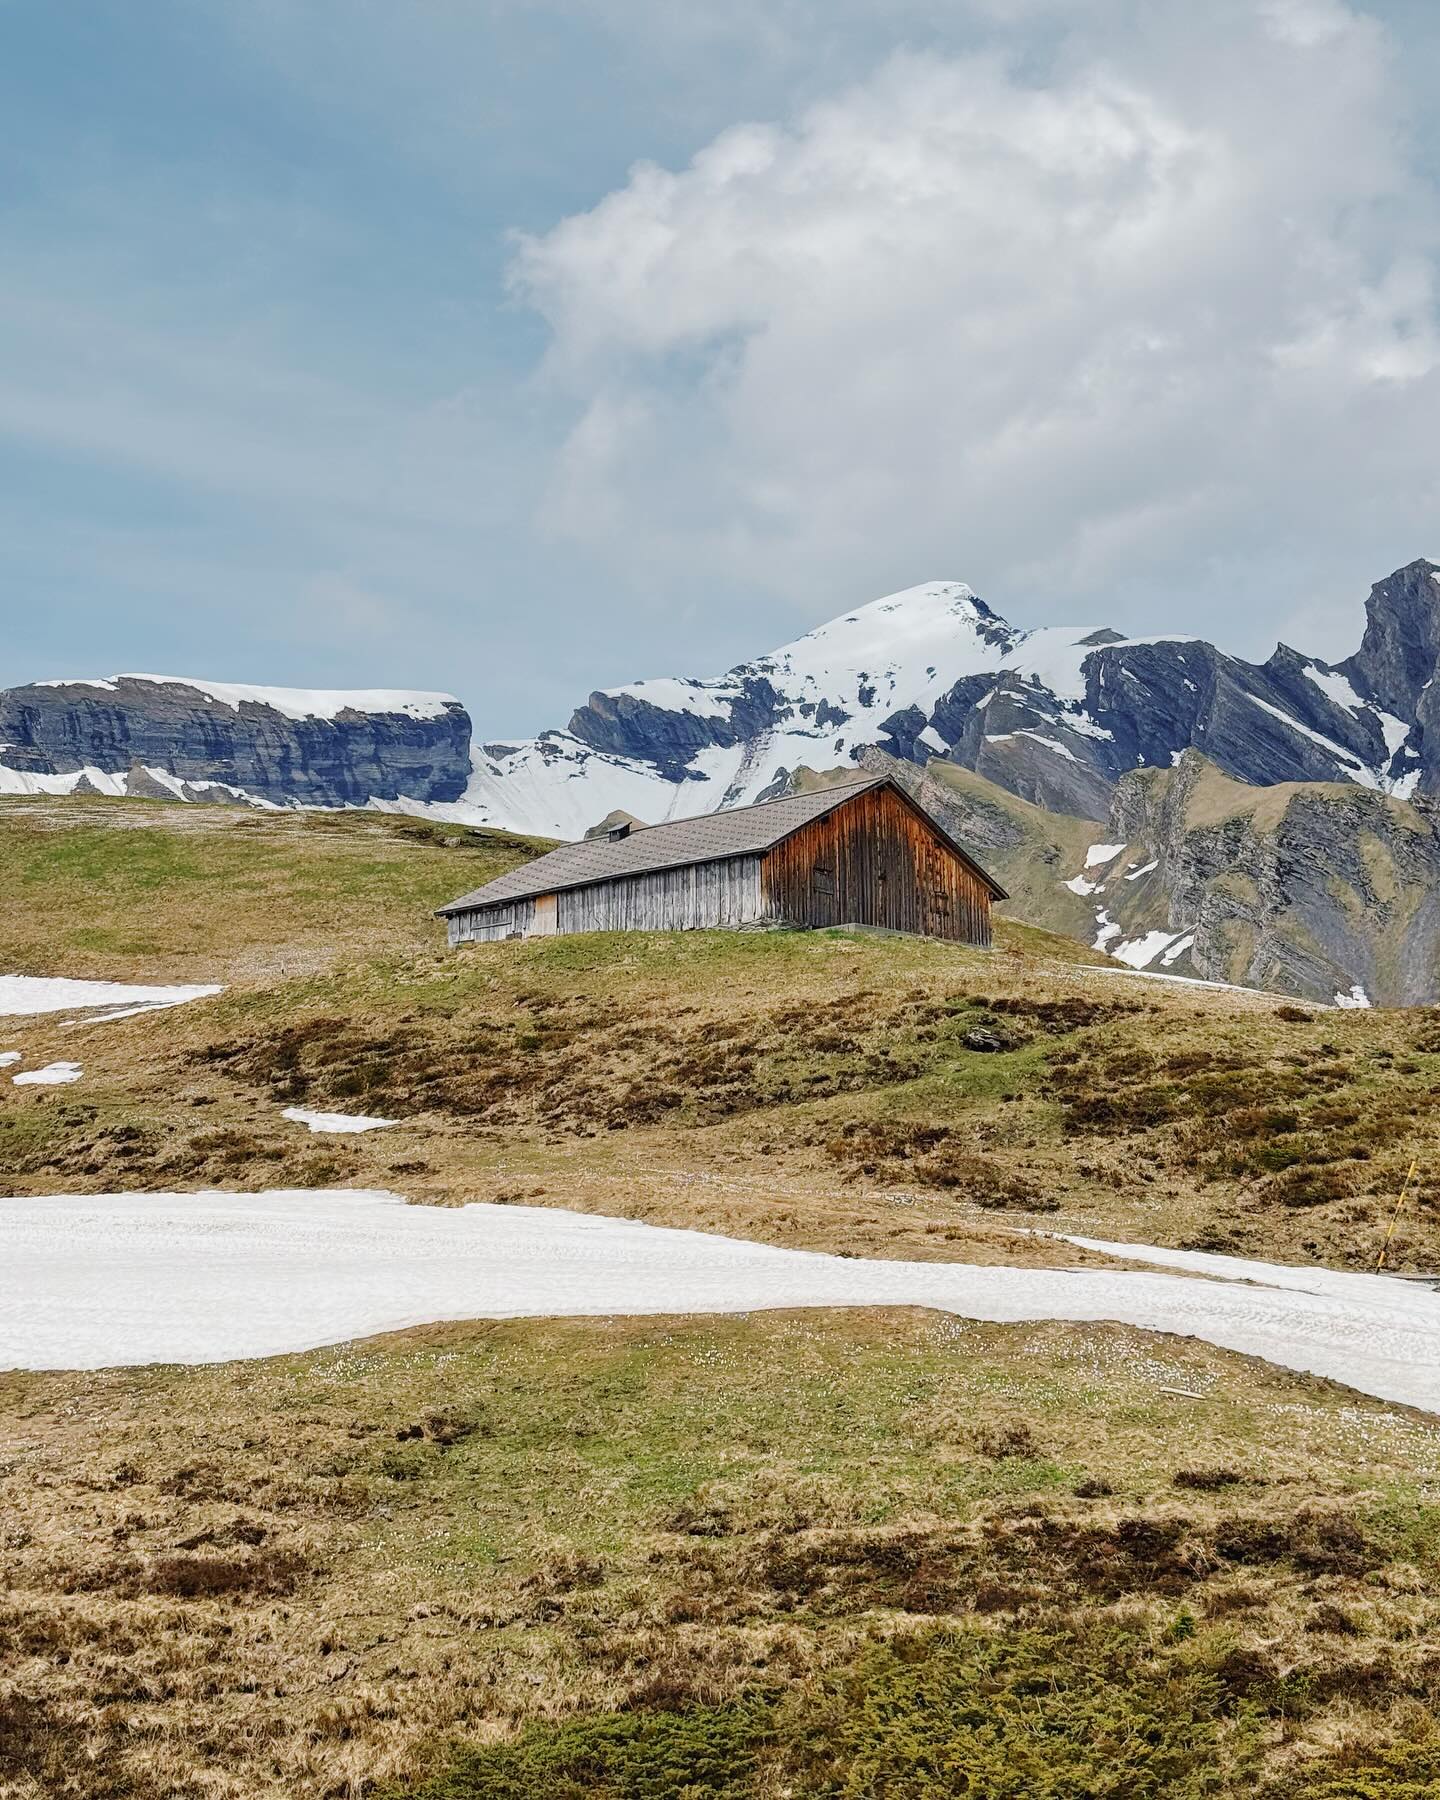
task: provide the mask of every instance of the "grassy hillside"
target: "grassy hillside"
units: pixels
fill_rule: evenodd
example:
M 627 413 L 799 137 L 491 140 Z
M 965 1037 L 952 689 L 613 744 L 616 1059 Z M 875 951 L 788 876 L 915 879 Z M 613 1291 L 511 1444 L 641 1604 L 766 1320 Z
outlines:
M 99 1796 L 709 1796 L 1054 1795 L 1440 1796 L 1435 1709 L 1440 1442 L 1434 1422 L 1198 1345 L 1105 1326 L 986 1326 L 904 1312 L 454 1325 L 240 1367 L 0 1376 L 0 1794 Z M 524 841 L 360 815 L 270 818 L 124 801 L 0 805 L 0 972 L 227 983 L 219 999 L 109 1024 L 0 1020 L 0 1047 L 84 1063 L 74 1088 L 0 1090 L 0 1184 L 10 1192 L 381 1184 L 434 1204 L 520 1198 L 847 1252 L 985 1261 L 1081 1260 L 1033 1227 L 1368 1265 L 1412 1154 L 1423 1171 L 1396 1261 L 1440 1267 L 1432 1096 L 1440 1089 L 1440 1023 L 1432 1013 L 1324 1012 L 1116 974 L 1074 942 L 1004 923 L 993 954 L 872 933 L 611 935 L 448 951 L 429 909 L 534 851 Z M 293 1102 L 380 1113 L 402 1123 L 362 1139 L 316 1139 L 279 1116 Z

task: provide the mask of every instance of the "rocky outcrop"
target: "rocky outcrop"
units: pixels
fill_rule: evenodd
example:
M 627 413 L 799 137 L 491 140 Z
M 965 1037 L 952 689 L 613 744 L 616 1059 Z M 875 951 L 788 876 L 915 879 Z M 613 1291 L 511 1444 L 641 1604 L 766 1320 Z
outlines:
M 1191 753 L 1172 772 L 1129 776 L 1118 786 L 1109 829 L 1130 851 L 1157 863 L 1145 893 L 1127 897 L 1162 924 L 1194 935 L 1187 962 L 1199 976 L 1284 991 L 1320 1000 L 1394 1005 L 1433 1004 L 1440 998 L 1440 840 L 1433 807 L 1423 800 L 1413 805 L 1386 794 L 1333 784 L 1286 784 L 1261 791 L 1225 780 L 1202 758 Z
M 0 791 L 98 791 L 246 800 L 281 805 L 350 806 L 380 801 L 451 802 L 461 799 L 470 775 L 470 719 L 462 705 L 448 696 L 395 691 L 314 693 L 301 690 L 243 688 L 154 677 L 124 676 L 105 681 L 32 684 L 0 692 Z

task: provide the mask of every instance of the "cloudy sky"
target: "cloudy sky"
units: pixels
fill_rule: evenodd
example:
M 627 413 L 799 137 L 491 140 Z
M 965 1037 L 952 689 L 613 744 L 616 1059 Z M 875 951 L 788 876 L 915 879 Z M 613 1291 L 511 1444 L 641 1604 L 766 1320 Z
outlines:
M 1189 630 L 1258 656 L 1280 638 L 1338 658 L 1356 643 L 1369 581 L 1440 545 L 1440 7 L 1411 0 L 731 0 L 709 7 L 613 0 L 0 0 L 0 682 L 125 669 L 311 685 L 406 685 L 459 691 L 489 736 L 561 724 L 590 687 L 645 674 L 713 672 L 879 594 L 932 577 L 964 578 L 1017 624 L 1091 620 L 1135 630 Z

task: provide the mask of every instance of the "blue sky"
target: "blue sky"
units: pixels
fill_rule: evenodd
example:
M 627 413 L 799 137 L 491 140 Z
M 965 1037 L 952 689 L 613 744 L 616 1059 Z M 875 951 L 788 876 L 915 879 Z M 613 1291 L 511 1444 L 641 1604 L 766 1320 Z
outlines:
M 636 0 L 548 6 L 513 0 L 0 0 L 0 575 L 0 682 L 128 669 L 309 685 L 402 685 L 458 691 L 491 738 L 561 723 L 590 687 L 649 673 L 714 671 L 885 591 L 937 576 L 966 579 L 1018 624 L 1090 619 L 1136 630 L 1190 629 L 1262 656 L 1278 636 L 1337 657 L 1354 645 L 1368 581 L 1440 545 L 1440 324 L 1437 320 L 1436 8 L 1313 0 L 1097 0 L 1081 9 L 1052 0 L 738 0 L 712 15 Z

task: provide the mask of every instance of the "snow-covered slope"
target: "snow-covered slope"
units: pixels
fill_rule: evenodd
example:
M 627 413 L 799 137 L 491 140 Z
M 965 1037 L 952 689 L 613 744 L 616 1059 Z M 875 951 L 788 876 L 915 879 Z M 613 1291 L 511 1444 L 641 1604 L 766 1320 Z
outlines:
M 1023 632 L 1012 628 L 961 582 L 932 582 L 879 599 L 717 679 L 646 679 L 595 693 L 565 729 L 533 739 L 476 746 L 473 777 L 458 813 L 538 834 L 574 837 L 617 806 L 651 822 L 752 803 L 799 768 L 824 769 L 849 765 L 866 746 L 879 746 L 919 761 L 952 753 L 955 727 L 985 715 L 1002 693 L 1024 692 L 1034 745 L 1056 757 L 1043 734 L 1107 735 L 1086 715 L 1084 665 L 1096 645 L 1116 638 L 1090 625 Z M 1022 743 L 1016 762 L 1033 750 Z

